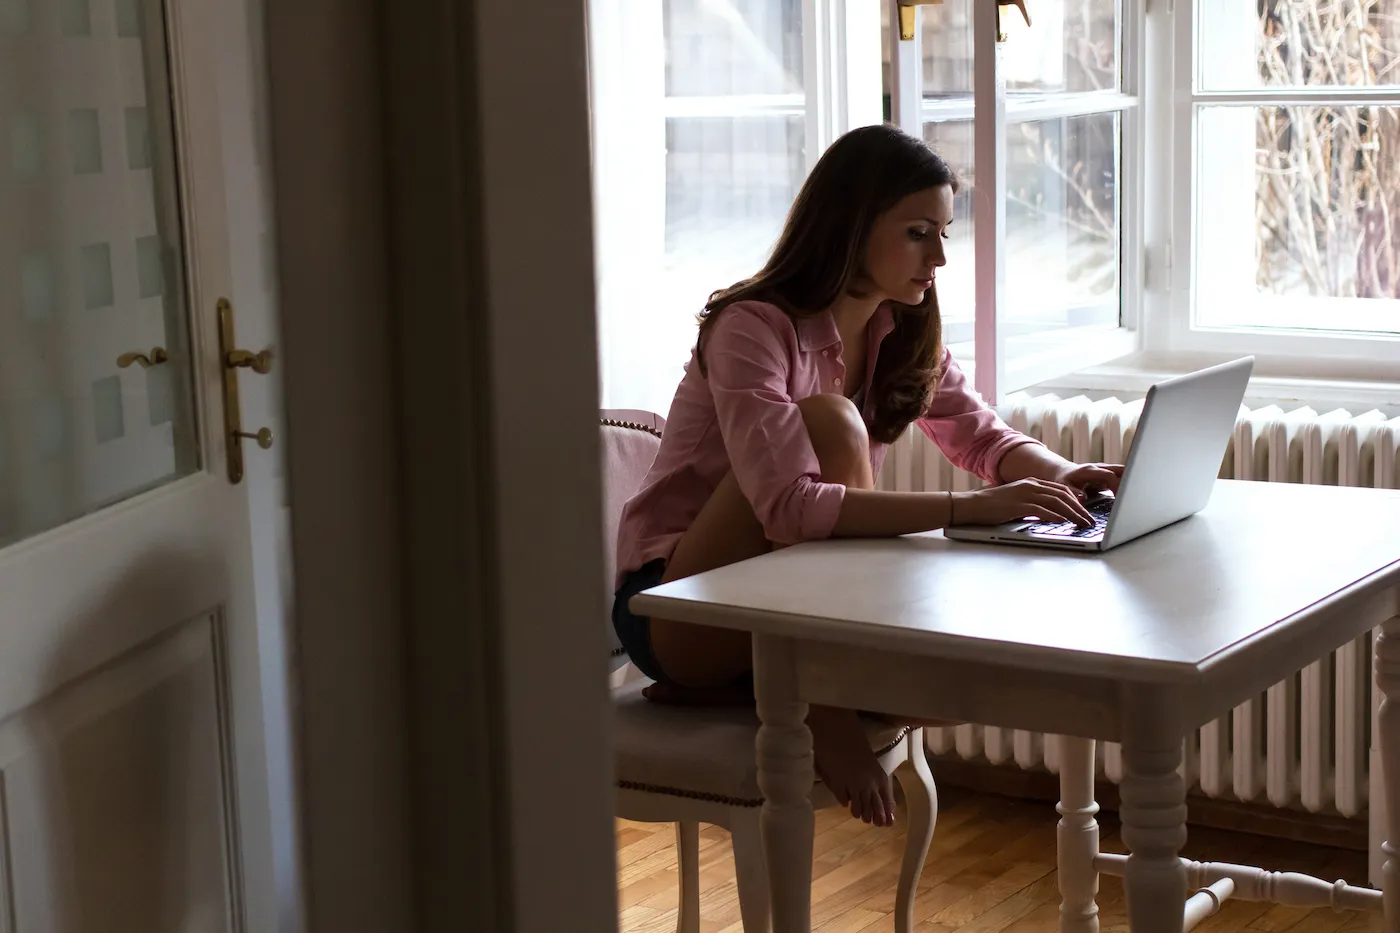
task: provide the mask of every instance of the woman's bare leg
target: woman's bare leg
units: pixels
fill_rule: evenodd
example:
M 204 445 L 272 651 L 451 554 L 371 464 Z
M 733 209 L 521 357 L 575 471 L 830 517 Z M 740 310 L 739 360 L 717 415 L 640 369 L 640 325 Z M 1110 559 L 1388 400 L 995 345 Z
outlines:
M 751 639 L 747 633 L 655 618 L 651 622 L 652 650 L 661 669 L 683 689 L 680 696 L 659 686 L 650 694 L 659 701 L 706 703 L 733 701 L 736 689 L 732 684 L 752 668 Z M 878 825 L 892 825 L 894 809 L 893 786 L 871 751 L 855 711 L 812 705 L 808 722 L 813 734 L 817 770 L 830 790 L 856 817 Z M 667 566 L 666 583 L 766 553 L 773 547 L 732 473 L 726 476 L 680 541 Z M 852 402 L 840 395 L 817 395 L 799 402 L 825 481 L 858 488 L 873 488 L 867 430 Z

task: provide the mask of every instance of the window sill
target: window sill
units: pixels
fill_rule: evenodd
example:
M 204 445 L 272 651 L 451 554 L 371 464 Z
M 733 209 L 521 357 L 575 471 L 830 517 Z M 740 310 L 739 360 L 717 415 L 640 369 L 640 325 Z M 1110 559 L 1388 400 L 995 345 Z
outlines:
M 1286 409 L 1307 406 L 1323 411 L 1341 408 L 1358 413 L 1378 408 L 1389 416 L 1400 416 L 1400 366 L 1369 361 L 1316 360 L 1258 356 L 1245 401 L 1251 407 L 1262 404 L 1278 404 Z M 1105 396 L 1142 396 L 1156 382 L 1230 360 L 1233 356 L 1218 354 L 1159 354 L 1139 353 L 1038 383 L 1033 391 L 1076 392 Z

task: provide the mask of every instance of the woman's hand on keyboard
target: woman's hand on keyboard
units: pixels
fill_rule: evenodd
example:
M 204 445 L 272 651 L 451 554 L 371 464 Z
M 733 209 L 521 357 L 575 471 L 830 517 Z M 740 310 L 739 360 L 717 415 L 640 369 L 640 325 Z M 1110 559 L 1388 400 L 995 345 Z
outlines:
M 1055 522 L 1067 521 L 1086 527 L 1094 525 L 1094 519 L 1071 488 L 1062 484 L 1038 479 L 1025 479 L 1014 482 L 972 491 L 952 493 L 952 520 L 954 524 L 971 525 L 994 525 L 1025 519 Z
M 1085 494 L 1097 490 L 1106 490 L 1117 493 L 1124 469 L 1123 465 L 1100 463 L 1088 463 L 1086 464 L 1067 464 L 1066 470 L 1051 480 L 1064 484 L 1080 494 Z

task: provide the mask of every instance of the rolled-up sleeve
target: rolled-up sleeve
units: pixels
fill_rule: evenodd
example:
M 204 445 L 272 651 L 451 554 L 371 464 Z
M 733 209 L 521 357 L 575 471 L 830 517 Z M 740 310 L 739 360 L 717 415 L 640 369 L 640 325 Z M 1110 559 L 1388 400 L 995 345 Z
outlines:
M 820 482 L 820 467 L 800 409 L 789 394 L 788 377 L 796 344 L 791 325 L 781 311 L 737 302 L 722 312 L 704 342 L 702 350 L 721 434 L 737 481 L 771 541 L 784 544 L 830 537 L 845 495 L 845 485 Z
M 1017 446 L 1039 442 L 1011 428 L 973 391 L 960 367 L 945 349 L 942 375 L 936 392 L 925 414 L 918 422 L 920 428 L 954 465 L 993 484 L 1001 483 L 999 467 L 1004 455 Z

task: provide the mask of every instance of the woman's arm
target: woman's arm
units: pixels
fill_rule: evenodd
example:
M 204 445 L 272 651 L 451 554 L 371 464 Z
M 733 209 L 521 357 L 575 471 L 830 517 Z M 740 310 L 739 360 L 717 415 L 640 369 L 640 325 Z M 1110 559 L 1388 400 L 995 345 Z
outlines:
M 956 522 L 994 523 L 1033 513 L 1049 518 L 1084 518 L 1069 491 L 1032 482 L 954 496 L 944 492 L 895 492 L 852 488 L 820 480 L 820 467 L 800 409 L 787 393 L 785 337 L 791 330 L 780 310 L 755 303 L 738 303 L 725 310 L 706 342 L 707 377 L 734 476 L 771 542 L 787 544 L 833 536 L 888 537 L 934 530 Z
M 848 487 L 832 532 L 834 537 L 884 537 L 918 533 L 947 527 L 953 523 L 954 508 L 951 493 L 900 492 L 854 488 Z
M 1079 464 L 1069 461 L 1040 445 L 1022 445 L 1011 450 L 1002 458 L 998 469 L 1000 481 L 1008 483 L 1027 478 L 1039 479 L 1067 486 L 1082 494 L 1092 489 L 1107 489 L 1116 492 L 1123 472 L 1123 466 L 1097 463 Z
M 916 424 L 954 465 L 992 484 L 1001 482 L 1006 478 L 999 474 L 999 466 L 1010 453 L 1025 447 L 1040 447 L 1039 442 L 1011 428 L 982 399 L 968 383 L 965 375 L 949 352 L 945 350 L 941 375 L 927 410 Z
M 1123 468 L 1115 465 L 1072 463 L 1033 439 L 1008 427 L 968 384 L 964 374 L 951 355 L 945 351 L 943 374 L 933 400 L 919 426 L 955 465 L 979 476 L 990 484 L 1003 484 L 1032 479 L 1068 486 L 1081 494 L 1090 488 L 1105 488 L 1116 491 Z
M 1001 460 L 998 467 L 998 477 L 1003 482 L 1011 482 L 1027 478 L 1036 478 L 1053 481 L 1073 468 L 1074 464 L 1040 444 L 1024 445 L 1011 449 Z

